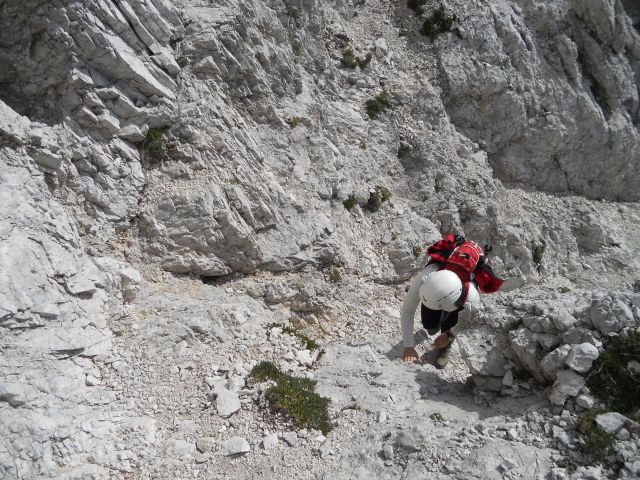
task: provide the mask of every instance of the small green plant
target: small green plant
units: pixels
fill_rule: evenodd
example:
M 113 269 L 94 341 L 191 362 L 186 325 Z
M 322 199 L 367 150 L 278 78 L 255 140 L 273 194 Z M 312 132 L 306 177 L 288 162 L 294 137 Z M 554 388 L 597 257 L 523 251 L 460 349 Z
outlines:
M 450 31 L 453 24 L 457 19 L 456 15 L 446 15 L 444 8 L 441 6 L 435 10 L 432 16 L 426 19 L 421 29 L 421 33 L 426 36 L 429 36 L 433 40 L 438 34 Z
M 542 240 L 538 243 L 532 240 L 531 243 L 532 260 L 536 267 L 538 271 L 540 271 L 544 254 L 546 247 L 546 241 Z
M 150 128 L 142 145 L 145 155 L 155 162 L 161 162 L 167 155 L 167 149 L 165 132 L 168 128 L 153 127 L 155 128 Z
M 367 147 L 366 143 L 363 140 L 358 146 L 360 149 L 365 150 Z
M 332 267 L 329 274 L 329 279 L 331 283 L 338 283 L 341 281 L 342 277 L 340 272 L 338 268 L 336 267 Z
M 640 396 L 640 375 L 628 368 L 628 363 L 634 360 L 640 362 L 640 333 L 631 330 L 626 334 L 619 335 L 610 339 L 605 345 L 604 351 L 598 358 L 588 376 L 587 385 L 594 395 L 612 410 L 627 414 L 633 414 L 638 408 L 638 400 Z
M 305 428 L 314 428 L 326 434 L 332 430 L 328 409 L 330 400 L 315 393 L 314 388 L 317 383 L 313 380 L 294 377 L 282 372 L 272 362 L 264 361 L 254 367 L 249 376 L 259 381 L 273 380 L 276 384 L 264 392 L 271 412 L 284 414 L 291 418 L 298 427 Z
M 392 194 L 388 188 L 380 186 L 376 186 L 374 190 L 370 193 L 366 208 L 368 210 L 371 212 L 377 212 L 381 206 L 383 202 L 387 201 L 391 198 Z
M 392 106 L 388 99 L 386 91 L 382 90 L 377 96 L 372 99 L 368 100 L 365 105 L 367 114 L 371 119 L 375 119 L 382 113 Z
M 382 199 L 383 203 L 385 201 L 389 201 L 392 196 L 392 192 L 387 188 L 382 186 L 376 186 L 376 190 L 380 192 Z
M 306 335 L 298 331 L 293 328 L 288 326 L 284 326 L 276 323 L 272 323 L 267 325 L 267 329 L 276 328 L 281 328 L 282 332 L 292 336 L 296 338 L 303 344 L 305 348 L 311 351 L 318 350 L 319 346 L 317 342 Z
M 186 67 L 189 63 L 189 60 L 187 56 L 183 54 L 181 54 L 176 57 L 176 63 L 182 68 Z
M 355 55 L 352 49 L 349 47 L 343 50 L 342 65 L 349 68 L 354 68 L 359 67 L 362 69 L 366 68 L 370 63 L 372 59 L 372 52 L 367 53 L 365 57 L 359 57 Z
M 426 3 L 426 0 L 408 0 L 407 4 L 408 8 L 409 8 L 415 12 L 417 16 L 421 16 L 424 12 L 424 7 Z
M 347 198 L 343 203 L 344 207 L 349 211 L 350 211 L 356 206 L 357 202 L 354 194 L 350 194 Z
M 300 122 L 300 118 L 296 116 L 293 116 L 290 120 L 290 125 L 292 129 L 297 127 L 298 126 Z
M 338 33 L 334 35 L 338 42 L 338 46 L 342 48 L 344 48 L 348 46 L 350 41 L 349 36 L 343 33 Z
M 294 19 L 298 19 L 300 15 L 300 13 L 298 9 L 294 7 L 289 7 L 287 10 L 287 16 L 288 16 Z
M 598 408 L 584 413 L 579 416 L 576 423 L 577 430 L 584 441 L 582 448 L 585 453 L 600 461 L 607 455 L 613 443 L 613 439 L 611 435 L 603 431 L 599 430 L 595 422 L 596 416 L 606 412 L 606 408 Z
M 417 246 L 414 246 L 412 251 L 414 256 L 416 258 L 422 255 L 424 251 L 424 247 L 420 245 L 415 245 Z
M 571 291 L 568 287 L 562 286 L 560 287 L 559 287 L 558 291 L 563 294 L 567 293 Z
M 430 415 L 430 419 L 434 421 L 435 422 L 443 422 L 443 417 L 440 413 L 436 412 L 435 412 Z
M 292 51 L 295 56 L 299 56 L 301 53 L 301 44 L 295 39 L 290 39 L 290 43 L 292 50 Z
M 474 427 L 474 428 L 478 433 L 483 434 L 484 432 L 484 426 L 481 424 L 476 424 Z

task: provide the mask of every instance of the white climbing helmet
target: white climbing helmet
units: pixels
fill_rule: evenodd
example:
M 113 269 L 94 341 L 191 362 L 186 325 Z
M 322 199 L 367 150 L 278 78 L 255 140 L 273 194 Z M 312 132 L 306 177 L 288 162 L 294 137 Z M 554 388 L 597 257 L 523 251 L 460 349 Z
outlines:
M 455 273 L 447 270 L 441 270 L 434 273 L 425 279 L 419 291 L 421 301 L 428 309 L 437 310 L 453 311 L 458 308 L 455 304 L 462 292 L 463 286 L 461 281 Z

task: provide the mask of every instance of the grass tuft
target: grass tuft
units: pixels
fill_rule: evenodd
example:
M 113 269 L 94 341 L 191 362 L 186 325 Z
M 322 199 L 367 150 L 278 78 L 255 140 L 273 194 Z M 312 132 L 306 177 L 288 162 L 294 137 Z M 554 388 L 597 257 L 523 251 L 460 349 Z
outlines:
M 338 268 L 334 267 L 332 267 L 329 274 L 329 279 L 331 283 L 338 283 L 341 281 L 342 277 L 340 272 Z
M 367 53 L 365 57 L 359 57 L 355 55 L 352 49 L 349 47 L 345 49 L 344 48 L 341 62 L 343 66 L 350 68 L 354 68 L 359 67 L 362 69 L 366 68 L 371 62 L 373 56 L 371 52 Z
M 290 43 L 292 50 L 292 51 L 295 56 L 299 56 L 301 53 L 301 44 L 295 39 L 290 39 Z
M 421 16 L 424 12 L 424 7 L 426 3 L 426 0 L 408 0 L 407 4 L 408 8 L 409 8 L 415 12 L 417 16 Z
M 350 194 L 347 198 L 343 203 L 344 207 L 349 211 L 350 211 L 356 206 L 357 202 L 357 201 L 354 194 Z
M 305 348 L 311 351 L 318 350 L 319 346 L 317 342 L 306 335 L 288 326 L 284 326 L 276 323 L 272 323 L 266 326 L 268 329 L 275 328 L 281 328 L 283 333 L 285 333 L 295 337 L 303 344 Z
M 313 428 L 319 430 L 325 435 L 332 430 L 328 409 L 330 400 L 315 393 L 314 388 L 317 382 L 307 379 L 294 377 L 282 372 L 272 362 L 264 361 L 254 367 L 249 376 L 259 381 L 272 380 L 277 384 L 269 388 L 265 393 L 270 410 L 275 413 L 281 413 L 291 418 L 298 427 L 305 428 Z
M 377 212 L 381 206 L 383 202 L 387 201 L 391 198 L 392 194 L 388 188 L 377 185 L 374 191 L 370 193 L 366 208 L 372 212 Z
M 387 96 L 386 90 L 385 92 L 384 90 L 372 99 L 368 100 L 365 105 L 367 114 L 371 119 L 375 119 L 382 113 L 386 110 L 392 106 Z
M 596 361 L 588 377 L 587 386 L 596 397 L 608 406 L 612 410 L 625 414 L 634 414 L 638 407 L 638 399 L 640 399 L 640 375 L 628 368 L 628 363 L 634 360 L 640 362 L 640 333 L 631 330 L 626 334 L 619 335 L 607 341 L 603 352 Z
M 430 419 L 434 421 L 435 422 L 443 422 L 443 417 L 439 412 L 435 412 L 430 415 Z
M 611 435 L 599 429 L 595 422 L 596 415 L 604 413 L 608 410 L 602 407 L 597 409 L 591 410 L 584 413 L 579 416 L 576 423 L 577 430 L 585 442 L 582 448 L 583 452 L 591 456 L 595 459 L 599 461 L 603 460 L 608 453 L 613 443 L 613 439 Z
M 168 128 L 155 127 L 154 128 L 150 128 L 142 145 L 143 150 L 148 157 L 155 162 L 160 162 L 166 158 L 167 154 L 167 149 L 165 132 Z
M 433 40 L 438 34 L 450 31 L 453 24 L 457 19 L 456 15 L 446 15 L 444 8 L 441 6 L 435 10 L 432 16 L 426 19 L 421 29 L 421 33 L 426 36 L 429 36 Z

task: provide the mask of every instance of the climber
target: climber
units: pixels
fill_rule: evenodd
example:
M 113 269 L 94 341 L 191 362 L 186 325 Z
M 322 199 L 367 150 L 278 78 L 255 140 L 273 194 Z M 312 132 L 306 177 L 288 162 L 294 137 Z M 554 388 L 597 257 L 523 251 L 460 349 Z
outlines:
M 440 350 L 436 363 L 437 368 L 444 368 L 449 361 L 451 346 L 455 338 L 451 331 L 458 321 L 458 314 L 464 307 L 476 304 L 479 300 L 478 288 L 485 293 L 493 293 L 501 287 L 503 281 L 496 277 L 488 263 L 487 254 L 492 250 L 488 244 L 483 250 L 479 245 L 451 232 L 442 239 L 428 247 L 425 252 L 430 257 L 427 266 L 414 278 L 403 303 L 401 317 L 401 327 L 404 347 L 402 357 L 403 362 L 419 362 L 419 357 L 414 347 L 414 318 L 417 307 L 421 303 L 421 321 L 429 336 L 441 332 L 434 342 L 434 346 Z

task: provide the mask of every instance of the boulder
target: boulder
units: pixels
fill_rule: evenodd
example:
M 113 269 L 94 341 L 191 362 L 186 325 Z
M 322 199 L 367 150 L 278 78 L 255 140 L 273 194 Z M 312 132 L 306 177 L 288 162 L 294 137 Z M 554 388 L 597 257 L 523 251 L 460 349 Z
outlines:
M 570 396 L 571 397 L 576 396 L 584 386 L 586 382 L 585 379 L 572 370 L 563 369 L 557 372 L 556 380 L 553 385 L 549 399 L 553 404 L 562 406 Z
M 581 344 L 573 345 L 565 361 L 566 365 L 579 373 L 585 373 L 591 369 L 593 362 L 598 358 L 599 353 L 597 348 L 589 343 L 583 343 Z

